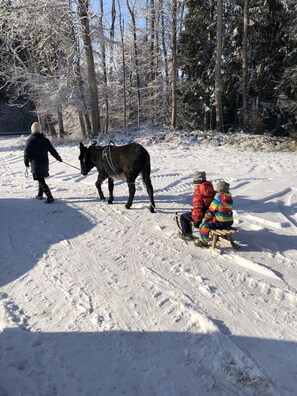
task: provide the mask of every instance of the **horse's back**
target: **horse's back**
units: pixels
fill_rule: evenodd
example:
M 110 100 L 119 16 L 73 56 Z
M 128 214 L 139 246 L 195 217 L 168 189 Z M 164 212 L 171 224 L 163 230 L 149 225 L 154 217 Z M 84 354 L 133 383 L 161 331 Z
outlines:
M 150 156 L 148 152 L 141 144 L 134 142 L 127 144 L 118 146 L 110 144 L 107 146 L 96 146 L 93 148 L 95 157 L 93 160 L 99 164 L 103 159 L 103 163 L 107 162 L 108 164 L 113 163 L 121 172 L 132 168 L 139 172 L 145 167 L 149 166 L 150 162 Z
M 121 147 L 125 148 L 125 150 L 134 152 L 139 153 L 146 153 L 148 154 L 147 150 L 140 144 L 136 142 L 133 142 L 123 146 L 114 146 L 117 147 Z
M 116 151 L 124 156 L 126 156 L 132 160 L 134 160 L 133 159 L 137 161 L 142 160 L 146 162 L 146 161 L 150 160 L 150 157 L 148 152 L 141 144 L 134 142 L 121 146 L 112 146 L 112 150 Z

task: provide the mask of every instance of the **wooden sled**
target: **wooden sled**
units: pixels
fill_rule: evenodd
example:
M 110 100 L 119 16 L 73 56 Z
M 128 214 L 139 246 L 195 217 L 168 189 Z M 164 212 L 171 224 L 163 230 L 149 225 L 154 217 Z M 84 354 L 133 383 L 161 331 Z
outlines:
M 232 227 L 230 227 L 226 229 L 211 229 L 210 231 L 210 235 L 212 238 L 212 242 L 210 248 L 214 250 L 216 249 L 218 241 L 219 242 L 221 242 L 232 247 L 233 248 L 238 250 L 239 246 L 234 240 L 234 234 L 240 231 L 239 230 L 239 229 Z
M 217 246 L 217 242 L 222 242 L 225 246 L 229 246 L 233 248 L 234 249 L 239 249 L 239 245 L 234 241 L 234 234 L 240 231 L 238 229 L 234 227 L 230 227 L 226 229 L 211 229 L 210 232 L 210 237 L 212 238 L 211 243 L 209 246 L 209 248 L 216 251 L 216 252 L 220 252 L 220 251 Z M 178 230 L 182 232 L 181 227 L 179 221 L 179 214 L 176 212 L 174 216 Z M 194 227 L 193 225 L 193 229 L 194 231 Z

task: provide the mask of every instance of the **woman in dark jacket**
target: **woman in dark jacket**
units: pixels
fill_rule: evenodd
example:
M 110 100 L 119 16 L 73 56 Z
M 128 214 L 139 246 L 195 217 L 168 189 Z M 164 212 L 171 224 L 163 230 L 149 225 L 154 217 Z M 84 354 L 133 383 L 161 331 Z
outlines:
M 48 151 L 57 161 L 62 162 L 62 159 L 56 150 L 52 145 L 50 141 L 40 132 L 40 126 L 38 122 L 34 122 L 31 127 L 31 135 L 27 141 L 24 152 L 24 162 L 26 167 L 30 167 L 28 166 L 31 165 L 31 170 L 33 177 L 33 179 L 38 181 L 39 184 L 38 195 L 35 197 L 40 200 L 43 198 L 43 193 L 46 195 L 47 199 L 44 203 L 52 203 L 54 199 L 48 186 L 45 181 L 45 177 L 49 177 L 49 166 Z

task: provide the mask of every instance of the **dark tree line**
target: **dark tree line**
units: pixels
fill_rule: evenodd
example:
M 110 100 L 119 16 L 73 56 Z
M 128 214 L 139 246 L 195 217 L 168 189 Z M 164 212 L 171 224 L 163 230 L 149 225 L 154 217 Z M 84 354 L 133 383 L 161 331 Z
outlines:
M 272 0 L 264 3 L 256 0 L 230 1 L 223 2 L 222 34 L 223 38 L 220 79 L 221 89 L 221 103 L 216 105 L 216 54 L 215 50 L 218 38 L 216 31 L 218 24 L 219 1 L 191 1 L 187 1 L 188 11 L 185 17 L 184 28 L 179 40 L 179 67 L 181 71 L 181 78 L 179 86 L 179 106 L 182 110 L 179 119 L 181 127 L 227 130 L 240 129 L 256 133 L 269 132 L 286 135 L 295 133 L 297 128 L 296 95 L 297 51 L 296 40 L 297 10 L 295 2 Z M 216 118 L 216 106 L 221 106 L 223 123 L 219 125 Z
M 297 126 L 297 9 L 295 0 L 271 0 L 264 2 L 257 0 L 140 0 L 136 2 L 131 0 L 112 0 L 108 9 L 104 1 L 75 0 L 0 0 L 0 81 L 12 103 L 17 103 L 19 98 L 27 97 L 35 106 L 40 122 L 54 134 L 61 136 L 68 133 L 67 122 L 70 116 L 77 119 L 82 136 L 89 136 L 110 131 L 116 128 L 138 126 L 144 123 L 156 126 L 169 125 L 176 128 L 215 130 L 226 132 L 238 130 L 255 133 L 268 132 L 295 137 Z

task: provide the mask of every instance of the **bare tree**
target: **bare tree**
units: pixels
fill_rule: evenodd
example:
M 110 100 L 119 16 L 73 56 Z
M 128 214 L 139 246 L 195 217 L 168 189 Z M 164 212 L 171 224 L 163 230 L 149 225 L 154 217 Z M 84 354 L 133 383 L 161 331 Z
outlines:
M 112 0 L 111 20 L 110 33 L 110 62 L 109 75 L 111 79 L 112 77 L 113 71 L 114 53 L 114 49 L 115 33 L 115 29 L 116 11 L 115 0 Z
M 77 92 L 75 96 L 78 100 L 74 102 L 76 108 L 78 112 L 80 125 L 82 133 L 84 138 L 91 135 L 91 127 L 92 129 L 91 123 L 87 109 L 87 102 L 86 97 L 84 91 L 84 86 L 82 74 L 81 69 L 80 58 L 81 60 L 80 51 L 80 44 L 79 35 L 75 31 L 74 24 L 72 24 L 71 34 L 72 34 L 74 45 L 74 51 L 76 55 L 73 59 L 74 78 L 73 85 L 73 90 Z
M 103 5 L 103 0 L 100 0 L 99 19 L 99 41 L 101 50 L 102 58 L 103 77 L 104 81 L 104 90 L 105 112 L 105 133 L 107 133 L 109 128 L 109 109 L 108 88 L 107 70 L 106 57 L 106 47 L 104 30 L 103 21 L 104 12 Z
M 89 0 L 78 0 L 78 12 L 82 28 L 82 35 L 86 57 L 87 71 L 88 84 L 90 95 L 91 118 L 92 120 L 92 131 L 93 135 L 101 132 L 100 123 L 100 116 L 98 102 L 98 93 L 96 75 L 92 44 L 90 32 L 89 15 L 88 17 Z
M 37 114 L 40 120 L 51 119 L 49 130 L 55 135 L 55 121 L 58 121 L 59 135 L 63 137 L 64 131 L 62 107 L 63 100 L 67 94 L 70 73 L 67 68 L 72 59 L 71 55 L 69 37 L 65 32 L 65 22 L 61 15 L 65 15 L 68 21 L 67 3 L 60 4 L 58 11 L 53 7 L 46 8 L 45 3 L 41 1 L 37 4 L 31 0 L 26 1 L 6 2 L 5 16 L 3 13 L 5 5 L 2 1 L 0 20 L 4 16 L 6 23 L 3 27 L 2 34 L 3 50 L 7 53 L 0 58 L 7 64 L 1 70 L 1 74 L 10 86 L 17 97 L 29 95 L 30 100 L 34 102 Z M 62 43 L 61 31 L 64 35 Z M 41 10 L 46 10 L 42 14 Z M 54 19 L 55 24 L 51 23 Z
M 133 33 L 133 37 L 134 55 L 135 71 L 137 88 L 137 124 L 139 127 L 140 123 L 140 113 L 141 105 L 140 86 L 140 76 L 139 65 L 138 52 L 137 35 L 137 31 L 134 7 L 133 10 L 130 4 L 130 0 L 126 0 L 126 4 L 131 17 L 132 23 Z

